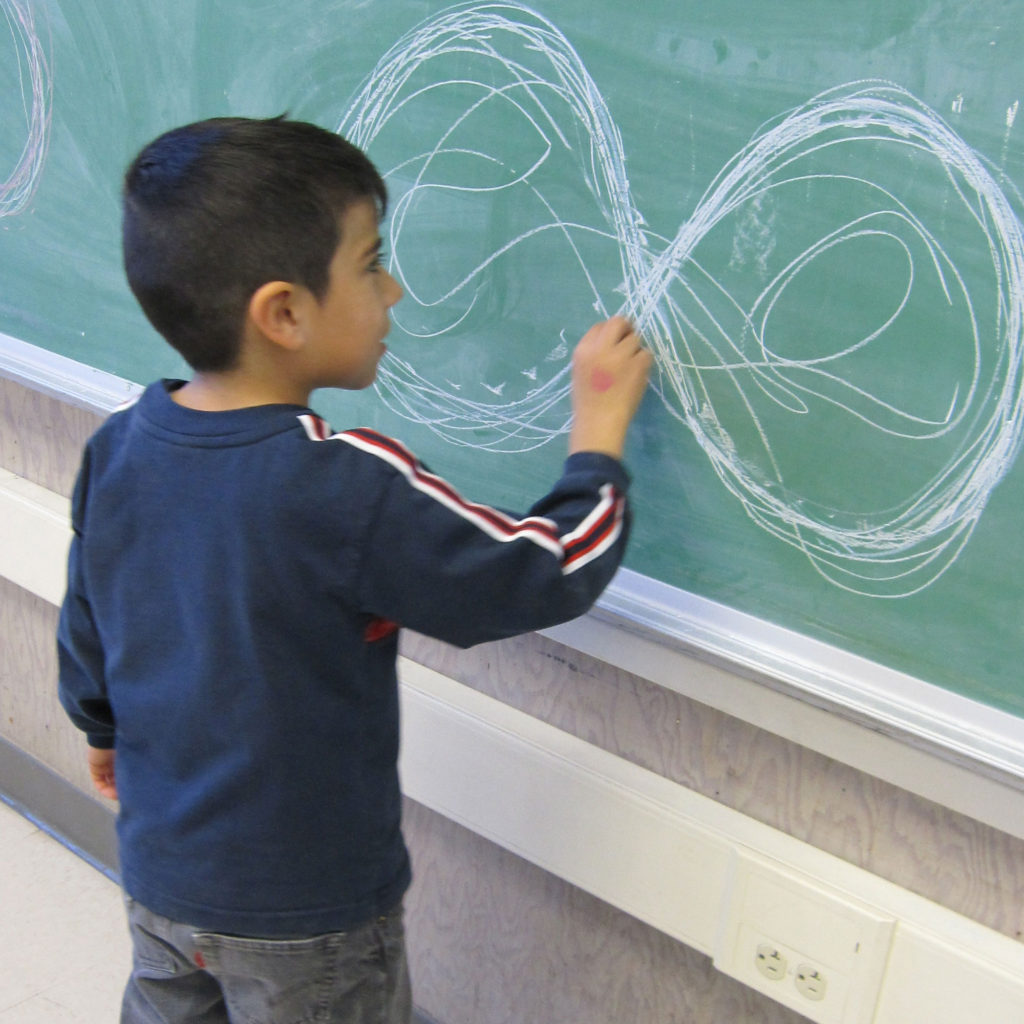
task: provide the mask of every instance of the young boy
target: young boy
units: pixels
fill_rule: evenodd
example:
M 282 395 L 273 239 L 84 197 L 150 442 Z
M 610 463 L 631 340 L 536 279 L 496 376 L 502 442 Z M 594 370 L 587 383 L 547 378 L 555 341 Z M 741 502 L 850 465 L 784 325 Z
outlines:
M 396 442 L 367 429 L 335 434 L 307 405 L 315 388 L 362 389 L 373 383 L 400 286 L 381 264 L 379 226 L 386 204 L 385 184 L 364 154 L 332 132 L 280 119 L 214 119 L 171 131 L 142 150 L 125 177 L 123 241 L 127 278 L 146 315 L 195 370 L 189 382 L 159 381 L 105 423 L 87 445 L 74 496 L 69 584 L 59 626 L 60 698 L 72 721 L 87 734 L 91 774 L 100 793 L 120 800 L 119 853 L 136 955 L 123 1002 L 122 1022 L 407 1021 L 411 1010 L 400 909 L 411 871 L 400 829 L 396 657 L 398 624 L 463 647 L 548 626 L 586 612 L 620 563 L 627 533 L 626 476 L 618 458 L 649 373 L 650 357 L 625 319 L 616 318 L 591 327 L 574 352 L 571 450 L 560 481 L 522 520 L 467 501 Z

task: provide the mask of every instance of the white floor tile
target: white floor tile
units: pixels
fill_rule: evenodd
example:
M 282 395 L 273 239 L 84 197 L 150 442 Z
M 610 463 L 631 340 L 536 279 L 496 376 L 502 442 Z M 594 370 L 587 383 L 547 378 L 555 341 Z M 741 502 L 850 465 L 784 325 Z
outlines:
M 130 964 L 131 954 L 119 886 L 5 804 L 0 804 L 0 1024 L 116 1024 L 121 993 Z

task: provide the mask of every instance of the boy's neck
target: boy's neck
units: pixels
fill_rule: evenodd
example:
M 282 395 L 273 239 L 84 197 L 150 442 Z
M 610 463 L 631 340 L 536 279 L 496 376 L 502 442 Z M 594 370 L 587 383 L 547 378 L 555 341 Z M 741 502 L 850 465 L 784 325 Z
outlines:
M 245 375 L 240 376 L 229 373 L 196 373 L 192 379 L 180 388 L 171 393 L 172 400 L 184 407 L 199 411 L 219 412 L 264 405 L 281 404 L 308 406 L 309 392 L 286 380 L 270 381 L 255 380 Z

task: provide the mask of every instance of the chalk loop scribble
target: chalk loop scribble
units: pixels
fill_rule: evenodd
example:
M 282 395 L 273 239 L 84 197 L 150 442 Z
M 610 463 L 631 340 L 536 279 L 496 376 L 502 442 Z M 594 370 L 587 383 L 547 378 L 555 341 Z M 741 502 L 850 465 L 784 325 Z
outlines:
M 7 67 L 14 71 L 21 103 L 21 116 L 13 118 L 2 126 L 5 146 L 12 143 L 17 154 L 12 163 L 0 167 L 0 219 L 19 213 L 26 207 L 36 190 L 48 147 L 52 88 L 45 51 L 36 27 L 34 11 L 30 0 L 0 0 L 0 11 L 10 33 L 14 59 Z
M 636 319 L 658 360 L 656 387 L 669 412 L 688 425 L 723 484 L 761 528 L 803 552 L 824 578 L 857 593 L 898 598 L 930 585 L 953 563 L 1021 446 L 1023 413 L 1024 253 L 1018 194 L 934 112 L 892 83 L 856 82 L 830 90 L 765 126 L 721 171 L 673 238 L 651 231 L 632 198 L 621 136 L 593 79 L 566 38 L 549 20 L 517 3 L 487 3 L 451 8 L 407 33 L 383 56 L 341 120 L 338 130 L 366 149 L 386 172 L 393 199 L 388 241 L 392 268 L 407 290 L 395 324 L 408 341 L 382 365 L 378 388 L 393 409 L 457 444 L 522 452 L 566 431 L 570 344 L 594 317 L 621 310 Z M 523 308 L 536 313 L 519 324 L 506 313 Z

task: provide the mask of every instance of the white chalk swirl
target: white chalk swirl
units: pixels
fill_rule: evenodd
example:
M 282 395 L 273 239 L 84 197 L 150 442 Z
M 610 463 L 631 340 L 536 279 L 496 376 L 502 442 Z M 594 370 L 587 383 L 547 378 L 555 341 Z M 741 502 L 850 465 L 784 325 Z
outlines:
M 12 168 L 0 168 L 0 219 L 20 212 L 27 206 L 36 190 L 48 148 L 51 113 L 52 86 L 45 51 L 37 30 L 32 4 L 26 0 L 0 0 L 0 10 L 10 31 L 14 47 L 21 104 L 21 116 L 3 126 L 4 133 L 15 133 L 20 150 Z
M 407 33 L 382 57 L 338 125 L 385 170 L 394 202 L 388 229 L 392 267 L 408 292 L 396 324 L 416 345 L 382 364 L 378 388 L 392 408 L 456 444 L 519 452 L 545 443 L 568 429 L 568 358 L 572 341 L 589 320 L 621 309 L 636 320 L 657 358 L 657 390 L 670 412 L 689 426 L 723 484 L 761 528 L 802 551 L 824 578 L 857 593 L 898 598 L 932 584 L 955 560 L 1021 446 L 1024 246 L 1016 192 L 934 112 L 894 84 L 870 81 L 839 85 L 764 127 L 720 173 L 672 239 L 650 232 L 632 198 L 621 136 L 597 87 L 570 43 L 551 21 L 518 3 L 486 3 L 453 7 Z M 536 351 L 502 343 L 502 311 L 490 298 L 515 289 L 537 291 Z M 447 351 L 459 331 L 487 353 L 475 360 L 471 344 Z

